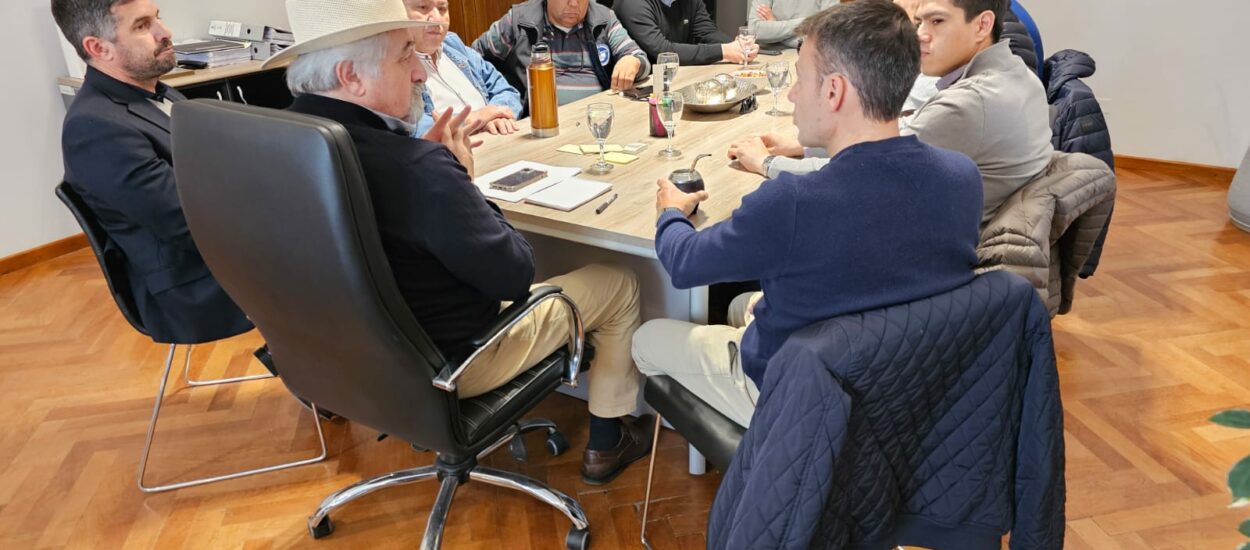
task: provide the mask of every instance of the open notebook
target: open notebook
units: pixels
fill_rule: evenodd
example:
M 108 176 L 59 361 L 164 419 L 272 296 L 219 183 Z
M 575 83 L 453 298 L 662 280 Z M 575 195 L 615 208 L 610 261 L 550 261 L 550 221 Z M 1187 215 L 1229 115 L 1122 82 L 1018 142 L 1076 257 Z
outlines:
M 571 211 L 604 194 L 613 187 L 609 183 L 570 177 L 532 194 L 524 199 L 526 202 L 563 211 Z

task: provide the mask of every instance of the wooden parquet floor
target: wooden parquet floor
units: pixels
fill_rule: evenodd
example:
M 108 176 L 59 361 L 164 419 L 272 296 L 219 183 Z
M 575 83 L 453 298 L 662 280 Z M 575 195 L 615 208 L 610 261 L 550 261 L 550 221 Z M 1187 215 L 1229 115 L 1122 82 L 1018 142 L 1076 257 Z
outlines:
M 1078 284 L 1074 312 L 1054 321 L 1065 411 L 1068 494 L 1067 547 L 1074 549 L 1231 549 L 1240 540 L 1235 528 L 1245 513 L 1229 509 L 1223 481 L 1228 467 L 1250 451 L 1250 434 L 1208 424 L 1211 413 L 1250 402 L 1250 238 L 1225 221 L 1225 182 L 1185 172 L 1122 171 L 1115 222 L 1099 274 Z M 331 456 L 324 462 L 292 470 L 149 496 L 135 488 L 136 465 L 166 349 L 136 334 L 116 311 L 89 251 L 80 251 L 0 278 L 0 548 L 416 548 L 437 487 L 428 482 L 373 494 L 337 512 L 335 535 L 313 543 L 303 521 L 326 494 L 368 476 L 432 462 L 394 438 L 378 442 L 374 431 L 351 423 L 325 425 Z M 274 379 L 220 388 L 188 388 L 172 381 L 149 470 L 149 483 L 222 472 L 313 454 L 316 438 L 310 418 Z M 646 470 L 641 462 L 605 488 L 584 485 L 577 474 L 587 423 L 582 403 L 556 394 L 535 412 L 559 423 L 574 449 L 554 459 L 543 451 L 541 434 L 530 435 L 531 462 L 519 463 L 502 450 L 487 460 L 490 465 L 536 477 L 579 498 L 591 519 L 595 549 L 636 548 Z M 457 493 L 445 538 L 447 549 L 561 549 L 568 520 L 533 499 L 491 486 L 470 483 Z M 692 478 L 686 474 L 684 440 L 667 430 L 662 437 L 650 534 L 656 549 L 703 548 L 705 522 L 720 474 Z M 195 361 L 204 377 L 259 371 L 249 355 L 260 339 L 252 334 L 196 349 Z

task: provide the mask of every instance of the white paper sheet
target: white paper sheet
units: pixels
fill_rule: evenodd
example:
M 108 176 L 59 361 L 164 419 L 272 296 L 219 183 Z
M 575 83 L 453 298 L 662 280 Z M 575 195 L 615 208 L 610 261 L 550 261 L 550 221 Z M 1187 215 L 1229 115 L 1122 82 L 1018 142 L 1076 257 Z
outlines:
M 476 178 L 474 182 L 486 197 L 509 202 L 520 202 L 535 193 L 580 173 L 581 168 L 553 166 L 530 161 L 518 161 Z M 491 189 L 489 184 L 522 168 L 529 168 L 548 172 L 548 176 L 519 190 L 510 192 Z

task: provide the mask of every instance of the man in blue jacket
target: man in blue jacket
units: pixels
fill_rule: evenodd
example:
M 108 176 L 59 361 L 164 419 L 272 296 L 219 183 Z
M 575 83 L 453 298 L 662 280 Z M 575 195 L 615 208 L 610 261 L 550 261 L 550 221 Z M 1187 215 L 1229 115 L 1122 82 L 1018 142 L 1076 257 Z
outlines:
M 125 259 L 129 285 L 143 327 L 155 341 L 163 343 L 196 343 L 225 338 L 251 329 L 251 323 L 216 282 L 195 246 L 183 215 L 175 183 L 170 140 L 170 111 L 172 103 L 186 98 L 158 80 L 176 65 L 171 34 L 160 19 L 158 7 L 149 0 L 52 0 L 52 13 L 62 32 L 88 66 L 83 86 L 68 110 L 61 135 L 66 181 L 84 200 L 109 237 L 111 250 L 119 249 Z
M 458 111 L 466 107 L 473 109 L 467 123 L 482 122 L 481 129 L 492 134 L 511 134 L 517 131 L 515 121 L 522 113 L 521 95 L 494 66 L 484 60 L 480 54 L 466 45 L 456 33 L 449 32 L 450 17 L 448 0 L 403 0 L 411 20 L 435 22 L 440 24 L 413 31 L 417 49 L 429 80 L 418 86 L 422 94 L 424 114 L 417 123 L 416 135 L 421 136 L 433 126 L 435 111 L 441 112 L 449 108 Z
M 729 281 L 760 280 L 763 290 L 741 314 L 730 316 L 739 326 L 703 326 L 671 320 L 648 321 L 634 334 L 633 357 L 644 375 L 666 374 L 740 425 L 748 426 L 769 359 L 793 332 L 819 320 L 930 296 L 964 285 L 973 278 L 982 196 L 977 166 L 965 155 L 923 144 L 914 136 L 900 137 L 897 119 L 919 70 L 920 51 L 916 31 L 903 9 L 886 2 L 843 3 L 805 21 L 797 30 L 804 39 L 796 66 L 797 80 L 789 92 L 802 145 L 827 148 L 832 160 L 818 171 L 803 175 L 783 174 L 744 198 L 729 220 L 698 231 L 688 217 L 695 206 L 707 197 L 706 192 L 685 195 L 667 180 L 658 180 L 655 251 L 676 287 L 685 288 Z

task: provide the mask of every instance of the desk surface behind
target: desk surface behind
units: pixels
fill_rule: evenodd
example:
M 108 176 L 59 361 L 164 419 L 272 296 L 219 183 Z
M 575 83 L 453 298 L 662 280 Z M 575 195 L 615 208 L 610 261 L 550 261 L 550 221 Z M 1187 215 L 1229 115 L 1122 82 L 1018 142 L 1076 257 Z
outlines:
M 510 220 L 527 230 L 637 254 L 652 250 L 654 237 L 656 181 L 678 168 L 688 167 L 697 154 L 712 153 L 698 164 L 710 196 L 692 220 L 700 229 L 727 219 L 744 196 L 758 187 L 762 177 L 733 168 L 725 155 L 730 143 L 752 134 L 770 132 L 795 135 L 792 116 L 770 116 L 764 113 L 772 106 L 772 98 L 764 92 L 757 96 L 759 108 L 748 114 L 739 116 L 737 108 L 725 113 L 707 114 L 685 111 L 677 126 L 673 144 L 684 153 L 680 159 L 668 160 L 657 156 L 665 146 L 665 138 L 649 137 L 649 104 L 604 92 L 559 108 L 560 135 L 542 139 L 530 137 L 528 120 L 519 121 L 520 132 L 509 136 L 484 135 L 484 144 L 475 150 L 475 173 L 484 174 L 521 159 L 554 165 L 586 168 L 598 159 L 594 155 L 579 156 L 555 150 L 565 144 L 595 144 L 584 119 L 588 104 L 602 101 L 614 105 L 615 116 L 608 144 L 648 143 L 648 147 L 629 165 L 617 165 L 608 175 L 598 176 L 583 173 L 579 177 L 610 182 L 619 197 L 603 214 L 596 215 L 594 211 L 604 198 L 596 199 L 568 213 L 528 204 L 496 201 Z M 674 84 L 675 89 L 738 68 L 727 63 L 700 67 L 681 66 Z M 782 56 L 757 58 L 758 63 L 780 60 L 794 62 L 798 54 L 787 50 Z M 790 113 L 794 108 L 782 97 L 781 108 Z
M 263 61 L 255 60 L 246 62 L 219 67 L 196 70 L 178 70 L 162 77 L 161 81 L 170 86 L 176 88 L 210 82 L 228 78 L 236 77 L 263 72 L 261 68 Z M 83 81 L 79 78 L 67 76 L 58 77 L 58 84 L 80 89 Z M 267 70 L 273 70 L 279 67 L 274 67 Z

